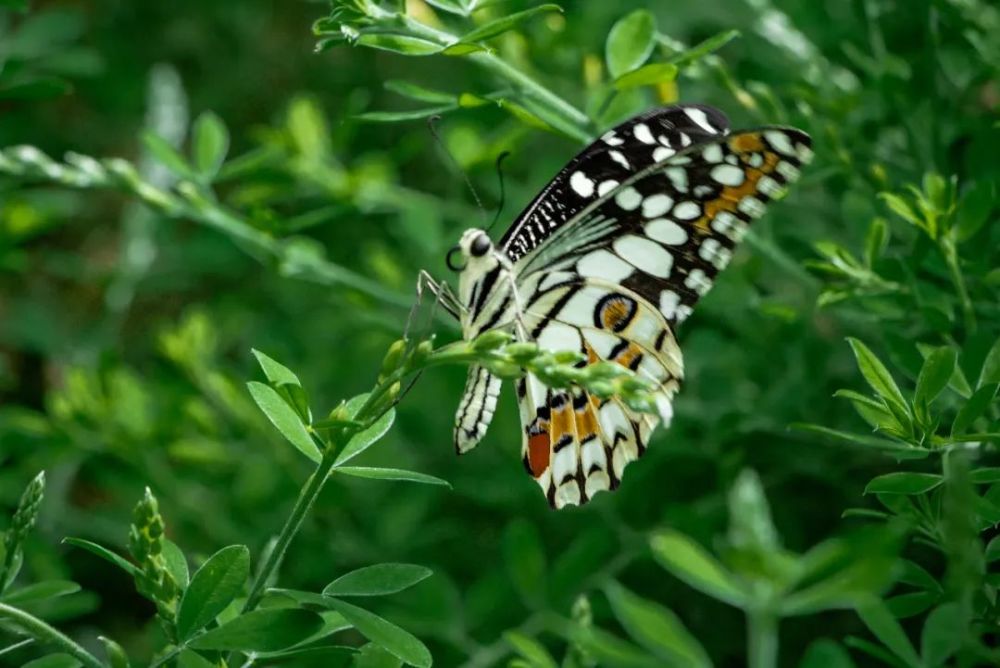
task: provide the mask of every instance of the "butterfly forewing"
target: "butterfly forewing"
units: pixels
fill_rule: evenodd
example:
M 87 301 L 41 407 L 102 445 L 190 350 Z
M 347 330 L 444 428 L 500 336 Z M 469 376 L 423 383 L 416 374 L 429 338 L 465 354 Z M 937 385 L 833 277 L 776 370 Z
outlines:
M 574 158 L 526 208 L 517 218 L 499 243 L 511 260 L 516 261 L 540 245 L 555 231 L 570 221 L 583 209 L 639 171 L 664 160 L 691 145 L 711 137 L 725 135 L 729 127 L 728 119 L 719 110 L 699 105 L 683 105 L 656 109 L 636 117 L 606 133 Z

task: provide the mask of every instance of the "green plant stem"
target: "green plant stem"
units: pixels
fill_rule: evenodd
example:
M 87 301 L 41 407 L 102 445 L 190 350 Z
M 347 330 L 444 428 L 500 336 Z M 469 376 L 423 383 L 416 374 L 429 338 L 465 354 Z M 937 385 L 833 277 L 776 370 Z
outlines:
M 747 610 L 748 634 L 748 667 L 753 668 L 773 668 L 777 667 L 778 651 L 778 620 L 772 612 L 763 610 Z
M 288 547 L 300 528 L 306 516 L 318 497 L 333 467 L 336 458 L 335 449 L 327 448 L 321 461 L 302 489 L 291 512 L 282 529 L 275 544 L 263 566 L 259 571 L 252 585 L 243 609 L 244 613 L 251 611 L 259 604 L 265 590 L 267 582 L 280 564 Z
M 953 283 L 960 301 L 963 313 L 965 326 L 970 333 L 975 331 L 976 327 L 975 313 L 965 283 L 959 264 L 958 255 L 954 243 L 949 240 L 940 240 L 939 246 L 946 262 Z
M 556 116 L 564 119 L 569 122 L 563 129 L 580 142 L 587 143 L 593 138 L 593 124 L 587 115 L 522 71 L 490 52 L 480 52 L 467 56 L 470 60 L 508 81 L 551 111 Z M 443 47 L 457 42 L 459 38 L 449 33 L 432 28 L 405 15 L 403 19 L 407 27 L 417 36 L 434 42 Z
M 16 626 L 29 633 L 37 642 L 58 646 L 61 650 L 77 659 L 88 668 L 104 668 L 103 663 L 67 636 L 43 621 L 20 609 L 0 602 L 0 619 L 8 619 Z

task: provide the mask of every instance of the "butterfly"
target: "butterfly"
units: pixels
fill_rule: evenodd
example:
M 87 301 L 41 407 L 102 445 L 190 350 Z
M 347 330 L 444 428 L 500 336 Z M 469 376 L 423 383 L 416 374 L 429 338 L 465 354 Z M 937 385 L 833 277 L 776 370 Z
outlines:
M 444 285 L 432 286 L 447 310 L 459 319 L 464 339 L 470 340 L 493 328 L 511 332 L 517 340 L 537 342 L 540 349 L 581 351 L 587 363 L 611 359 L 655 384 L 658 415 L 635 412 L 616 398 L 602 400 L 582 390 L 550 389 L 529 373 L 515 383 L 522 428 L 522 462 L 554 508 L 583 504 L 602 491 L 618 488 L 627 465 L 644 454 L 651 434 L 660 422 L 669 427 L 673 398 L 683 379 L 683 358 L 674 333 L 728 262 L 751 222 L 799 176 L 801 167 L 812 159 L 810 136 L 796 128 L 772 126 L 730 133 L 727 116 L 713 107 L 686 104 L 653 109 L 608 131 L 569 162 L 535 198 L 495 244 L 483 229 L 467 229 L 446 259 L 450 268 L 460 274 L 457 296 Z M 481 366 L 472 366 L 456 416 L 453 442 L 458 453 L 468 453 L 483 437 L 496 409 L 502 381 Z

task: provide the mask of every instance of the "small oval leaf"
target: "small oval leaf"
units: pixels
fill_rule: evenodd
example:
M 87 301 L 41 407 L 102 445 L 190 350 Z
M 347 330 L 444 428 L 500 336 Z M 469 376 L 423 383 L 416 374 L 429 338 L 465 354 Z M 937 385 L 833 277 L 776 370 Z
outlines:
M 364 609 L 331 597 L 330 602 L 331 607 L 339 612 L 364 636 L 403 661 L 419 668 L 430 668 L 432 661 L 431 654 L 424 644 L 411 634 L 382 618 Z
M 866 487 L 864 493 L 869 495 L 874 493 L 881 494 L 915 495 L 927 492 L 937 487 L 943 482 L 943 476 L 936 474 L 900 472 L 879 476 L 871 480 Z
M 177 632 L 182 640 L 189 638 L 192 633 L 202 628 L 217 617 L 241 591 L 250 573 L 250 557 L 248 547 L 240 545 L 234 545 L 223 548 L 210 557 L 195 573 L 181 601 L 177 617 Z
M 609 74 L 614 80 L 626 73 L 636 69 L 644 64 L 654 49 L 656 25 L 653 15 L 645 9 L 639 9 L 627 15 L 616 22 L 609 33 L 606 42 L 606 58 Z
M 324 622 L 318 613 L 300 609 L 288 609 L 268 608 L 248 612 L 191 640 L 186 646 L 195 649 L 226 651 L 261 652 L 285 649 L 301 642 L 319 630 Z
M 317 463 L 321 461 L 321 455 L 318 448 L 310 436 L 300 418 L 293 408 L 271 387 L 260 382 L 252 381 L 246 384 L 253 399 L 271 422 L 288 441 L 309 458 Z
M 418 565 L 398 563 L 384 563 L 361 568 L 350 572 L 333 581 L 323 589 L 323 594 L 329 596 L 378 596 L 396 593 L 404 590 L 431 576 L 433 572 L 429 569 Z

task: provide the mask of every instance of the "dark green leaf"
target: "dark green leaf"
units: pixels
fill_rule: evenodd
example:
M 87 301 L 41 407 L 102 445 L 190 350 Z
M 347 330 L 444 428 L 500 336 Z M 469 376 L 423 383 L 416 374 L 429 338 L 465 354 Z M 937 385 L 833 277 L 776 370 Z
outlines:
M 875 264 L 882 255 L 887 245 L 889 237 L 889 232 L 887 223 L 883 218 L 875 217 L 870 224 L 865 243 L 865 257 L 866 265 L 870 267 Z
M 560 6 L 553 4 L 544 4 L 533 8 L 507 15 L 487 23 L 462 36 L 456 44 L 470 44 L 487 40 L 513 29 L 522 23 L 542 13 L 557 12 L 563 12 Z M 452 45 L 444 51 L 447 53 L 456 45 Z
M 122 647 L 115 641 L 107 637 L 99 636 L 99 639 L 104 646 L 107 657 L 108 665 L 112 668 L 130 668 L 130 662 L 126 653 Z
M 974 469 L 970 472 L 970 480 L 975 484 L 988 484 L 1000 482 L 1000 467 L 984 467 L 980 468 Z
M 80 585 L 75 582 L 64 580 L 49 580 L 28 585 L 15 590 L 9 591 L 0 597 L 0 601 L 12 605 L 20 605 L 26 602 L 48 599 L 69 595 L 80 591 Z
M 274 389 L 267 385 L 252 380 L 247 385 L 252 397 L 262 411 L 285 438 L 301 452 L 315 462 L 319 462 L 322 458 L 318 448 L 311 438 L 298 414 Z
M 437 104 L 446 104 L 451 105 L 455 104 L 457 96 L 453 94 L 427 88 L 410 82 L 397 80 L 388 81 L 384 84 L 385 88 L 402 96 L 419 101 Z
M 334 472 L 356 477 L 372 479 L 415 482 L 419 483 L 451 487 L 450 483 L 442 479 L 425 474 L 400 469 L 369 467 L 339 466 L 334 468 Z
M 991 563 L 1000 560 L 1000 536 L 996 536 L 990 540 L 985 549 L 985 556 L 984 556 L 986 563 Z
M 977 384 L 977 388 L 992 384 L 1000 384 L 1000 338 L 998 338 L 988 353 L 982 367 L 979 379 Z
M 97 544 L 84 539 L 70 537 L 64 539 L 63 542 L 86 550 L 117 566 L 133 577 L 137 577 L 140 573 L 139 569 L 134 565 L 120 556 Z
M 395 409 L 390 409 L 377 420 L 368 428 L 356 434 L 352 437 L 336 459 L 336 465 L 340 466 L 360 454 L 384 436 L 391 426 L 395 418 Z M 347 402 L 348 417 L 354 418 L 369 396 L 365 394 L 354 397 Z
M 429 668 L 432 663 L 432 656 L 423 643 L 411 634 L 380 617 L 364 609 L 339 600 L 331 598 L 331 606 L 340 613 L 363 635 L 405 662 L 420 668 Z
M 260 351 L 252 348 L 252 352 L 259 364 L 270 384 L 275 386 L 290 385 L 301 386 L 301 383 L 296 374 L 286 367 Z
M 914 668 L 920 668 L 922 664 L 920 659 L 902 628 L 883 603 L 875 598 L 858 607 L 857 611 L 861 619 L 873 634 L 907 666 Z
M 76 668 L 82 665 L 80 661 L 71 655 L 63 653 L 54 653 L 22 664 L 21 668 Z
M 879 476 L 871 480 L 866 487 L 864 493 L 869 494 L 875 493 L 886 494 L 915 495 L 925 493 L 939 486 L 943 481 L 943 477 L 937 474 L 898 472 Z
M 821 639 L 810 644 L 798 665 L 798 668 L 854 668 L 854 664 L 848 652 L 842 647 L 831 640 Z
M 618 90 L 627 90 L 633 88 L 658 84 L 672 81 L 676 78 L 678 70 L 676 65 L 665 63 L 651 63 L 634 70 L 627 72 L 614 80 L 613 85 Z
M 934 610 L 929 614 L 925 622 L 921 639 L 921 653 L 926 666 L 932 667 L 941 665 L 959 650 L 965 638 L 968 626 L 968 621 L 962 613 L 960 603 L 945 603 Z
M 714 52 L 741 35 L 739 30 L 732 29 L 718 33 L 710 37 L 684 52 L 675 55 L 670 58 L 669 62 L 678 66 L 682 67 L 698 60 Z
M 174 543 L 168 539 L 163 540 L 163 555 L 166 567 L 177 583 L 182 589 L 187 587 L 189 580 L 189 573 L 187 561 L 181 549 Z
M 402 122 L 427 118 L 448 112 L 458 108 L 456 103 L 453 102 L 443 105 L 407 111 L 394 112 L 382 111 L 376 111 L 363 113 L 355 116 L 356 120 L 367 122 Z
M 507 573 L 521 599 L 532 605 L 539 606 L 546 596 L 546 565 L 545 550 L 537 530 L 533 524 L 523 519 L 518 519 L 511 522 L 504 531 L 502 542 L 502 551 Z
M 142 136 L 143 143 L 148 151 L 154 158 L 178 177 L 186 179 L 195 179 L 195 172 L 185 159 L 174 147 L 161 137 L 147 131 Z
M 415 37 L 404 35 L 388 33 L 371 33 L 363 35 L 357 40 L 357 44 L 381 50 L 389 51 L 411 56 L 425 56 L 439 53 L 443 50 L 441 46 L 433 42 Z
M 908 413 L 907 403 L 891 375 L 884 365 L 865 344 L 855 338 L 848 338 L 849 342 L 855 355 L 859 369 L 868 383 L 876 393 L 889 403 L 895 406 L 903 412 Z
M 649 57 L 654 48 L 656 27 L 653 15 L 645 9 L 638 9 L 618 20 L 614 25 L 608 35 L 605 48 L 606 62 L 611 79 L 617 79 L 626 73 L 641 67 Z
M 987 409 L 996 397 L 999 384 L 991 383 L 979 387 L 960 409 L 952 425 L 951 432 L 952 438 L 961 435 L 968 431 L 974 422 L 985 413 Z
M 298 609 L 267 608 L 249 612 L 239 616 L 190 640 L 188 646 L 195 649 L 222 651 L 274 651 L 288 648 L 306 639 L 322 626 L 322 618 L 314 612 Z
M 218 116 L 211 112 L 205 112 L 198 117 L 193 128 L 193 156 L 194 166 L 204 180 L 211 181 L 218 173 L 225 160 L 229 147 L 229 135 L 226 126 Z
M 419 565 L 396 563 L 386 563 L 361 568 L 350 572 L 333 581 L 324 588 L 323 594 L 329 596 L 378 596 L 397 593 L 415 585 L 433 574 L 431 570 Z
M 612 580 L 604 588 L 616 618 L 632 638 L 671 665 L 679 665 L 708 668 L 712 665 L 706 651 L 688 631 L 678 617 L 670 610 L 652 601 L 647 600 L 636 595 Z
M 509 631 L 504 633 L 504 638 L 519 655 L 525 659 L 531 668 L 558 668 L 558 665 L 542 644 L 533 638 L 521 633 L 514 631 Z
M 730 573 L 713 557 L 698 544 L 688 537 L 673 530 L 662 530 L 652 536 L 650 544 L 654 557 L 659 564 L 680 579 L 696 589 L 723 602 L 739 607 L 746 603 L 746 594 L 734 575 Z
M 903 619 L 912 617 L 923 613 L 931 607 L 939 600 L 940 596 L 936 593 L 925 591 L 920 591 L 903 594 L 885 599 L 885 602 L 892 615 L 898 619 Z
M 932 351 L 925 361 L 919 375 L 914 399 L 915 403 L 920 402 L 925 406 L 930 404 L 948 384 L 956 368 L 957 360 L 957 354 L 955 350 L 949 347 L 942 347 Z
M 962 242 L 971 238 L 981 229 L 988 219 L 996 201 L 993 183 L 987 179 L 976 182 L 961 200 L 957 212 L 957 218 L 955 228 L 955 233 L 958 241 Z
M 185 640 L 213 620 L 241 593 L 250 571 L 250 557 L 248 548 L 239 544 L 223 548 L 210 557 L 196 572 L 182 598 L 177 616 L 177 631 L 181 640 Z

